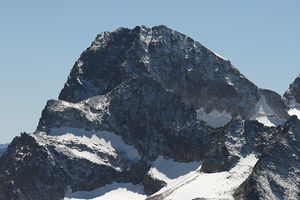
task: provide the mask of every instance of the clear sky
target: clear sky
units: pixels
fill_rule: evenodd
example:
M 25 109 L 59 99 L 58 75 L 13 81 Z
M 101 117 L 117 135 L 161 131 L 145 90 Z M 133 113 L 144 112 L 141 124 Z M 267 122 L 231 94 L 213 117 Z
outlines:
M 140 0 L 122 1 L 80 0 L 53 0 L 49 1 L 35 0 L 18 1 L 12 0 L 0 0 L 0 68 L 1 72 L 0 85 L 1 94 L 0 101 L 0 143 L 10 142 L 14 136 L 19 135 L 21 131 L 31 132 L 35 130 L 42 110 L 48 99 L 57 99 L 59 93 L 62 88 L 73 65 L 80 55 L 92 42 L 98 33 L 105 31 L 112 31 L 121 26 L 131 28 L 140 25 L 153 26 L 163 24 L 193 38 L 215 52 L 228 59 L 249 79 L 260 87 L 274 90 L 282 95 L 289 85 L 300 72 L 300 0 L 283 1 L 275 0 L 240 1 L 202 0 L 193 1 L 159 0 L 146 1 Z

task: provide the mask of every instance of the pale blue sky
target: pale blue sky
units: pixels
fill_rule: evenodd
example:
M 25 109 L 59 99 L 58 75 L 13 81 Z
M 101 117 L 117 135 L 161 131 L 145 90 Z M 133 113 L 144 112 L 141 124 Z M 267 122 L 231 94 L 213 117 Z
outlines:
M 42 110 L 48 99 L 56 99 L 66 80 L 71 68 L 80 55 L 90 44 L 99 32 L 112 31 L 121 26 L 132 28 L 137 25 L 153 26 L 163 24 L 195 39 L 210 49 L 227 58 L 249 79 L 260 87 L 270 89 L 282 94 L 300 72 L 300 1 L 296 0 L 282 1 L 271 0 L 243 1 L 238 0 L 234 1 L 209 0 L 205 1 L 170 1 L 166 0 L 154 1 L 100 1 L 88 0 L 84 1 L 74 0 L 31 1 L 0 0 L 0 68 L 1 72 L 0 85 L 1 94 L 0 103 L 0 143 L 8 142 L 22 131 L 32 132 L 36 127 Z

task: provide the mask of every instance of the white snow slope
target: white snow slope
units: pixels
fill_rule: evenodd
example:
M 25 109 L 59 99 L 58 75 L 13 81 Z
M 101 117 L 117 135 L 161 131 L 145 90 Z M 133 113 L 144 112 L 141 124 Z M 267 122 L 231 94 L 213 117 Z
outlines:
M 300 107 L 299 109 L 295 108 L 293 108 L 289 110 L 288 113 L 290 116 L 295 115 L 299 118 L 297 119 L 300 119 Z
M 52 135 L 47 135 L 46 133 L 42 132 L 31 134 L 39 144 L 45 146 L 49 144 L 56 146 L 56 150 L 72 158 L 76 158 L 85 159 L 97 164 L 109 166 L 114 168 L 118 171 L 122 171 L 122 169 L 117 162 L 111 163 L 111 160 L 107 157 L 113 158 L 116 162 L 118 157 L 122 157 L 133 161 L 137 161 L 141 159 L 139 153 L 134 147 L 127 144 L 123 141 L 121 137 L 111 132 L 105 131 L 88 131 L 84 129 L 72 128 L 52 128 L 50 134 Z M 87 147 L 86 149 L 79 148 L 80 145 L 83 145 Z M 106 155 L 108 156 L 99 156 L 98 152 Z M 49 153 L 50 157 L 52 155 Z
M 250 174 L 252 170 L 258 159 L 257 159 L 253 153 L 248 156 L 241 158 L 237 165 L 227 172 L 209 173 L 201 173 L 196 170 L 184 175 L 169 181 L 166 186 L 152 196 L 162 194 L 166 200 L 191 200 L 195 198 L 205 198 L 228 199 L 232 199 L 233 190 L 243 183 Z
M 122 137 L 111 132 L 105 131 L 88 131 L 84 129 L 71 128 L 65 127 L 67 128 L 52 128 L 50 133 L 52 136 L 56 136 L 58 140 L 77 141 L 88 146 L 92 148 L 97 148 L 102 150 L 100 151 L 112 154 L 116 154 L 115 151 L 119 155 L 123 155 L 132 160 L 139 160 L 140 157 L 137 151 L 134 147 L 127 144 L 123 141 Z
M 156 160 L 151 163 L 152 165 L 148 173 L 149 174 L 153 177 L 157 179 L 165 181 L 167 183 L 171 183 L 173 179 L 174 180 L 191 172 L 196 170 L 200 167 L 201 167 L 202 162 L 191 162 L 187 163 L 183 162 L 177 162 L 172 159 L 165 158 L 161 156 L 159 156 Z
M 147 198 L 147 197 L 143 191 L 143 186 L 139 185 L 134 185 L 130 183 L 117 183 L 113 183 L 105 186 L 88 192 L 84 191 L 75 192 L 73 193 L 69 192 L 63 200 L 115 200 L 143 200 Z
M 296 103 L 295 99 L 294 101 L 293 99 L 290 103 L 289 107 L 291 108 L 289 109 L 288 113 L 290 116 L 295 115 L 299 118 L 297 119 L 300 119 L 300 104 Z
M 250 154 L 240 159 L 236 166 L 229 171 L 214 173 L 202 173 L 198 171 L 201 167 L 201 162 L 193 162 L 187 163 L 175 162 L 174 160 L 161 157 L 161 156 L 152 162 L 152 166 L 148 173 L 155 178 L 165 181 L 168 184 L 152 196 L 159 195 L 163 195 L 166 200 L 191 200 L 195 198 L 233 199 L 233 192 L 238 186 L 244 182 L 251 172 L 258 159 L 256 158 L 255 154 Z M 140 185 L 134 185 L 130 183 L 113 183 L 89 192 L 84 191 L 72 192 L 67 193 L 64 200 L 141 200 L 145 200 L 147 197 L 143 191 L 143 187 Z

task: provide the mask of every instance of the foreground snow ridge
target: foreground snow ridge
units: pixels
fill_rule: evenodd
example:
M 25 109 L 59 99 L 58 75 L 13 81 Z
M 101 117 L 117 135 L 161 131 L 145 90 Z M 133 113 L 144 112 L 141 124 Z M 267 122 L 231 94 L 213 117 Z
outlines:
M 196 170 L 172 180 L 163 188 L 152 196 L 160 195 L 167 200 L 180 200 L 184 199 L 189 200 L 196 198 L 205 198 L 228 199 L 233 199 L 233 194 L 234 190 L 244 182 L 251 173 L 254 166 L 258 160 L 254 153 L 242 158 L 231 170 L 227 172 L 209 173 L 200 173 Z

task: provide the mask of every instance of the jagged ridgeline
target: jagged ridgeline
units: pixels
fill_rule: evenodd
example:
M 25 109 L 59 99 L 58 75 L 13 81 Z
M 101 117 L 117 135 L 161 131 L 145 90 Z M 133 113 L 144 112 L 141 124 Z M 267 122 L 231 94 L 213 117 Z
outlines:
M 99 34 L 88 49 L 83 52 L 73 67 L 66 83 L 59 95 L 59 100 L 49 100 L 44 108 L 36 131 L 30 134 L 24 133 L 14 139 L 0 159 L 0 199 L 51 200 L 66 199 L 128 199 L 132 200 L 143 199 L 156 200 L 179 199 L 299 199 L 300 189 L 300 122 L 296 116 L 289 116 L 299 113 L 299 78 L 292 84 L 282 99 L 276 92 L 259 88 L 244 76 L 226 59 L 218 55 L 191 38 L 164 26 L 156 26 L 152 28 L 138 26 L 133 29 L 120 28 L 112 32 L 106 32 Z

